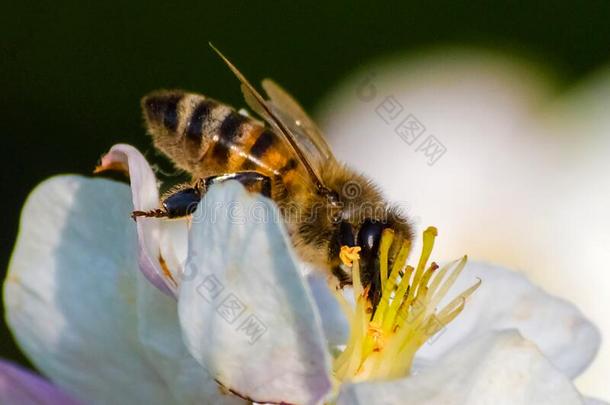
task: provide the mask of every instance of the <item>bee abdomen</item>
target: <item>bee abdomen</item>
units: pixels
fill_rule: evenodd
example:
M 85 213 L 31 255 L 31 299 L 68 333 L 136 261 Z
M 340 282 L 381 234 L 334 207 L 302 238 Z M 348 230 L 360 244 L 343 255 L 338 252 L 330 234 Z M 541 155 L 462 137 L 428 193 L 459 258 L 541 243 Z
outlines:
M 188 93 L 178 90 L 153 92 L 142 99 L 142 106 L 146 123 L 149 130 L 154 137 L 161 136 L 185 136 L 193 141 L 200 141 L 204 134 L 204 127 L 211 125 L 229 112 L 229 108 L 215 101 L 196 94 Z
M 187 121 L 185 132 L 186 137 L 193 141 L 200 141 L 203 134 L 203 125 L 211 115 L 211 111 L 219 105 L 211 99 L 201 99 L 203 100 L 198 100 L 196 105 L 192 111 L 190 117 Z
M 241 139 L 245 133 L 243 124 L 249 120 L 248 118 L 233 110 L 231 110 L 228 114 L 224 116 L 217 129 L 215 136 L 215 143 L 213 148 L 211 151 L 211 157 L 221 164 L 230 158 L 231 146 L 241 146 Z
M 148 131 L 152 136 L 156 147 L 163 152 L 180 168 L 189 172 L 195 177 L 202 177 L 209 174 L 228 173 L 246 170 L 255 170 L 269 176 L 281 176 L 287 184 L 298 177 L 298 163 L 279 135 L 271 129 L 223 104 L 201 95 L 177 90 L 153 92 L 142 99 L 142 106 Z
M 163 125 L 167 130 L 175 131 L 178 124 L 178 105 L 183 95 L 178 93 L 165 93 L 167 94 L 152 95 L 145 97 L 142 101 L 143 108 L 147 122 L 157 125 Z
M 148 131 L 152 135 L 156 147 L 162 151 L 175 162 L 178 167 L 195 174 L 202 170 L 203 161 L 204 156 L 214 160 L 216 165 L 227 165 L 232 147 L 239 146 L 245 131 L 245 122 L 254 125 L 254 121 L 236 112 L 228 106 L 198 94 L 190 93 L 178 90 L 153 92 L 142 99 L 142 106 Z

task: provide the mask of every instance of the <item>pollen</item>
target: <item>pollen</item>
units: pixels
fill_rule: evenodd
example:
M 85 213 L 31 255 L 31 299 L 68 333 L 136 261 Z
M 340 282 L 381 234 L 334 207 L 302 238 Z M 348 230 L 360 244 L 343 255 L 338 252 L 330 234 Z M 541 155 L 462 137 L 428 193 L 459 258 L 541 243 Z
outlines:
M 343 264 L 348 267 L 352 267 L 354 261 L 358 261 L 360 257 L 359 253 L 362 247 L 358 246 L 349 247 L 351 246 L 343 245 L 340 251 L 339 256 Z
M 437 234 L 436 228 L 430 227 L 424 231 L 422 251 L 416 266 L 409 266 L 406 262 L 410 249 L 410 241 L 402 242 L 399 251 L 394 253 L 390 261 L 390 251 L 395 233 L 387 228 L 382 235 L 379 254 L 381 286 L 381 298 L 373 312 L 366 289 L 362 285 L 359 274 L 359 255 L 357 249 L 343 246 L 340 254 L 341 260 L 352 268 L 355 308 L 343 307 L 350 325 L 350 336 L 344 351 L 336 357 L 333 366 L 333 374 L 337 381 L 359 381 L 398 378 L 408 376 L 416 353 L 421 346 L 445 327 L 461 313 L 468 299 L 481 284 L 481 279 L 456 296 L 440 309 L 437 308 L 466 265 L 466 256 L 440 267 L 434 262 L 428 264 Z

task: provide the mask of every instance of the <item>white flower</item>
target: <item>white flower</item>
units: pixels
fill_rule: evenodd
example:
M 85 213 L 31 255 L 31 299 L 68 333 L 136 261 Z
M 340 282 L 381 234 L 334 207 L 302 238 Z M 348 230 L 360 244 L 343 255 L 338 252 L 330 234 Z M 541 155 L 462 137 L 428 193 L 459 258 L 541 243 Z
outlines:
M 389 195 L 391 200 L 401 203 L 421 226 L 432 222 L 442 230 L 445 237 L 439 239 L 437 251 L 440 259 L 450 259 L 466 250 L 472 259 L 489 261 L 521 271 L 546 290 L 573 302 L 598 326 L 604 336 L 610 334 L 610 320 L 607 309 L 610 305 L 610 273 L 605 270 L 610 259 L 610 210 L 610 183 L 607 178 L 610 167 L 610 116 L 607 112 L 607 101 L 610 96 L 610 72 L 607 67 L 570 86 L 554 82 L 548 73 L 508 55 L 477 50 L 441 48 L 433 52 L 418 54 L 416 58 L 399 57 L 370 64 L 334 90 L 323 111 L 321 123 L 337 156 L 372 176 Z M 610 345 L 604 342 L 594 363 L 576 382 L 580 389 L 610 400 Z M 421 131 L 403 133 L 409 144 L 399 134 L 400 125 L 410 114 L 424 126 Z M 388 119 L 389 113 L 377 107 L 388 97 L 396 101 L 395 119 Z M 434 147 L 425 148 L 433 135 L 446 150 L 435 163 Z
M 23 210 L 21 228 L 3 291 L 8 321 L 21 347 L 41 372 L 69 394 L 87 403 L 229 403 L 258 402 L 312 404 L 335 399 L 340 405 L 358 402 L 387 404 L 418 403 L 521 403 L 578 404 L 584 401 L 569 379 L 587 367 L 600 342 L 595 328 L 572 305 L 548 295 L 514 272 L 482 264 L 470 264 L 446 296 L 455 297 L 478 277 L 484 280 L 480 289 L 472 296 L 459 318 L 444 329 L 416 358 L 413 374 L 396 379 L 340 379 L 330 373 L 337 360 L 337 344 L 344 343 L 346 322 L 324 281 L 315 275 L 303 276 L 272 201 L 246 192 L 239 184 L 231 182 L 214 187 L 207 194 L 190 221 L 149 219 L 134 221 L 128 217 L 132 210 L 155 208 L 158 196 L 155 177 L 142 155 L 129 145 L 116 145 L 102 161 L 102 167 L 128 168 L 133 188 L 105 180 L 63 175 L 46 181 L 31 194 Z

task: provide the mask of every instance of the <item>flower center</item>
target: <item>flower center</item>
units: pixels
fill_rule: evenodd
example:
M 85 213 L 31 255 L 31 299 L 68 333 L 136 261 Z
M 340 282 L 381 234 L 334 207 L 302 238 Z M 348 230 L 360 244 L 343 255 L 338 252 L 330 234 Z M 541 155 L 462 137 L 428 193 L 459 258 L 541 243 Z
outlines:
M 353 288 L 355 307 L 349 305 L 339 290 L 336 294 L 350 323 L 350 337 L 344 350 L 335 360 L 333 367 L 334 377 L 340 382 L 399 378 L 409 375 L 416 352 L 427 340 L 439 332 L 463 310 L 466 300 L 481 284 L 481 279 L 457 296 L 437 312 L 437 307 L 464 268 L 467 260 L 465 256 L 440 268 L 436 263 L 427 264 L 432 251 L 437 231 L 435 227 L 430 227 L 423 232 L 423 247 L 417 266 L 413 267 L 405 264 L 410 250 L 410 241 L 404 241 L 391 266 L 388 261 L 389 250 L 394 239 L 394 233 L 390 228 L 383 231 L 379 250 L 380 274 L 382 290 L 379 302 L 375 310 L 369 300 L 367 292 L 361 283 L 358 252 L 346 247 L 342 247 L 342 254 L 352 265 Z

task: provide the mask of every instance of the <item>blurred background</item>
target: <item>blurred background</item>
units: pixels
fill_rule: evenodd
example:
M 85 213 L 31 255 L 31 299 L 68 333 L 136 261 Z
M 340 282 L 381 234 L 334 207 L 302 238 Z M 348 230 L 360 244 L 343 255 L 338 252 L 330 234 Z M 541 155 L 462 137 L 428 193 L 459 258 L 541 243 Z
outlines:
M 43 179 L 62 172 L 89 174 L 102 154 L 117 142 L 129 142 L 142 150 L 171 178 L 171 166 L 153 152 L 142 126 L 138 99 L 152 89 L 177 87 L 197 91 L 240 107 L 243 103 L 235 79 L 207 46 L 211 40 L 254 81 L 270 76 L 291 91 L 321 121 L 338 156 L 371 174 L 414 218 L 417 226 L 437 225 L 441 231 L 439 251 L 451 258 L 466 251 L 475 259 L 488 260 L 520 269 L 549 291 L 573 301 L 610 337 L 608 261 L 610 188 L 608 179 L 610 72 L 607 65 L 610 60 L 610 2 L 601 0 L 547 4 L 521 4 L 517 2 L 452 1 L 379 3 L 334 1 L 319 5 L 284 2 L 138 2 L 12 2 L 4 6 L 0 21 L 1 134 L 3 138 L 1 268 L 6 271 L 17 232 L 20 209 L 29 191 Z M 610 373 L 610 350 L 606 343 L 592 368 L 577 381 L 586 394 L 610 399 L 606 376 Z M 3 323 L 0 327 L 0 355 L 27 364 Z M 419 135 L 396 132 L 396 125 L 411 114 L 424 130 Z M 390 97 L 401 107 L 397 116 L 380 115 L 379 106 Z

